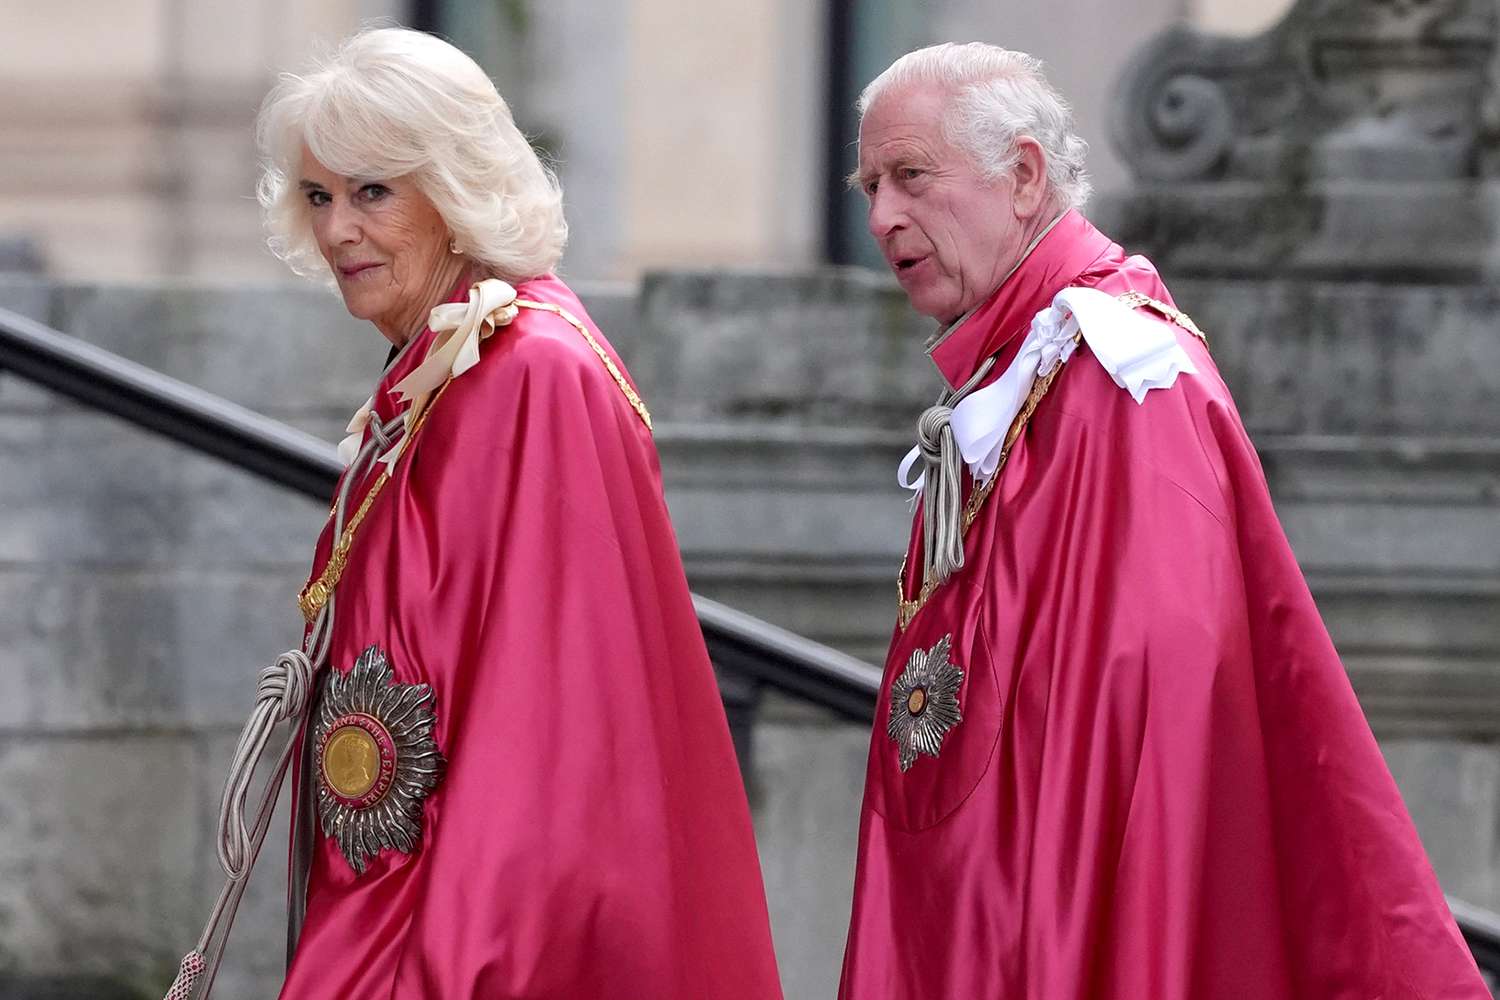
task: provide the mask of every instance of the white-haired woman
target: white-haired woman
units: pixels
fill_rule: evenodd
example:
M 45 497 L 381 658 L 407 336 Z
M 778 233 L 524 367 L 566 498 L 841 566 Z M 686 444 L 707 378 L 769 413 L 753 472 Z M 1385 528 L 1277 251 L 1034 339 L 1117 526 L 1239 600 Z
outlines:
M 259 191 L 275 250 L 299 273 L 333 280 L 352 315 L 369 320 L 396 348 L 342 447 L 349 465 L 301 599 L 316 695 L 303 729 L 293 848 L 293 954 L 283 998 L 762 998 L 779 996 L 762 886 L 742 784 L 663 501 L 648 413 L 617 356 L 555 270 L 567 238 L 559 186 L 522 137 L 490 79 L 460 50 L 427 34 L 388 28 L 358 33 L 311 74 L 284 77 L 264 102 L 258 132 L 266 164 Z

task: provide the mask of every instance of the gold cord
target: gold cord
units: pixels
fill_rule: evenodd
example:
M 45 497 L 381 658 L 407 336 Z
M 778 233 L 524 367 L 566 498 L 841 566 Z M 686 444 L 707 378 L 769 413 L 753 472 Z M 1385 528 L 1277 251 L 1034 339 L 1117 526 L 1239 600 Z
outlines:
M 1146 307 L 1186 330 L 1207 344 L 1207 336 L 1186 313 L 1135 290 L 1131 290 L 1117 296 L 1117 301 L 1131 308 Z
M 584 324 L 564 309 L 553 304 L 521 299 L 516 299 L 514 304 L 519 307 L 535 309 L 553 313 L 572 325 L 582 336 L 603 364 L 648 430 L 652 430 L 652 419 L 641 397 L 624 377 L 613 360 L 592 335 Z
M 334 546 L 322 571 L 316 580 L 305 587 L 298 596 L 298 604 L 306 621 L 310 624 L 326 604 L 342 576 L 357 532 L 376 498 L 392 477 L 388 467 L 386 471 L 382 471 L 370 488 Z M 402 440 L 396 461 L 404 457 L 438 400 L 452 382 L 451 376 L 438 389 L 412 423 L 411 429 Z

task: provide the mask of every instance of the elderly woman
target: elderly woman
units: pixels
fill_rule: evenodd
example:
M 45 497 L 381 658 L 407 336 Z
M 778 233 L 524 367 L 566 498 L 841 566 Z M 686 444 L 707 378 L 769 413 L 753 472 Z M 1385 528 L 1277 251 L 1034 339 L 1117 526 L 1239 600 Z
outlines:
M 332 279 L 352 315 L 369 321 L 395 348 L 342 449 L 349 464 L 302 596 L 316 694 L 303 729 L 294 826 L 292 899 L 294 948 L 283 998 L 763 998 L 779 996 L 764 897 L 743 787 L 664 504 L 648 412 L 615 353 L 555 271 L 567 237 L 560 192 L 482 69 L 453 46 L 415 31 L 382 28 L 357 34 L 311 75 L 285 76 L 264 103 L 258 127 L 266 167 L 259 188 L 274 250 L 298 273 Z

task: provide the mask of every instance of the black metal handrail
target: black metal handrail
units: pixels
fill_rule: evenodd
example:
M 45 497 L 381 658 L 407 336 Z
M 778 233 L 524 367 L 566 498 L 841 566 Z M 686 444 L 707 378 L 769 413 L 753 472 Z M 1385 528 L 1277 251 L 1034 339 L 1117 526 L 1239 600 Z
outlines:
M 331 496 L 342 467 L 334 447 L 323 440 L 83 341 L 9 310 L 0 308 L 0 370 L 7 370 L 49 390 L 125 420 L 324 503 Z
M 343 467 L 332 444 L 13 312 L 0 307 L 0 367 L 56 393 L 118 417 L 323 503 L 332 495 Z M 881 673 L 870 664 L 695 594 L 694 603 L 714 662 L 769 686 L 820 705 L 850 720 L 870 723 Z
M 1449 895 L 1447 901 L 1461 932 L 1481 970 L 1488 974 L 1494 984 L 1500 984 L 1500 915 Z
M 719 665 L 830 710 L 846 718 L 868 724 L 874 715 L 881 677 L 880 672 L 866 662 L 702 596 L 692 597 L 712 660 Z

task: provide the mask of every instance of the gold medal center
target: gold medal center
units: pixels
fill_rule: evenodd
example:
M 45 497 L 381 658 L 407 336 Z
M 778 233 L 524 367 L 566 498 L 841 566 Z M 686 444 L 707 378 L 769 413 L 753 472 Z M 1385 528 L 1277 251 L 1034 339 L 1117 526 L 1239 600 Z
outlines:
M 327 742 L 324 754 L 323 771 L 328 785 L 338 794 L 347 798 L 356 799 L 365 795 L 375 786 L 380 774 L 380 750 L 373 736 L 359 726 L 347 725 L 335 731 Z
M 907 699 L 907 706 L 909 713 L 913 716 L 920 716 L 925 709 L 927 702 L 927 696 L 924 688 L 919 687 L 912 690 Z

